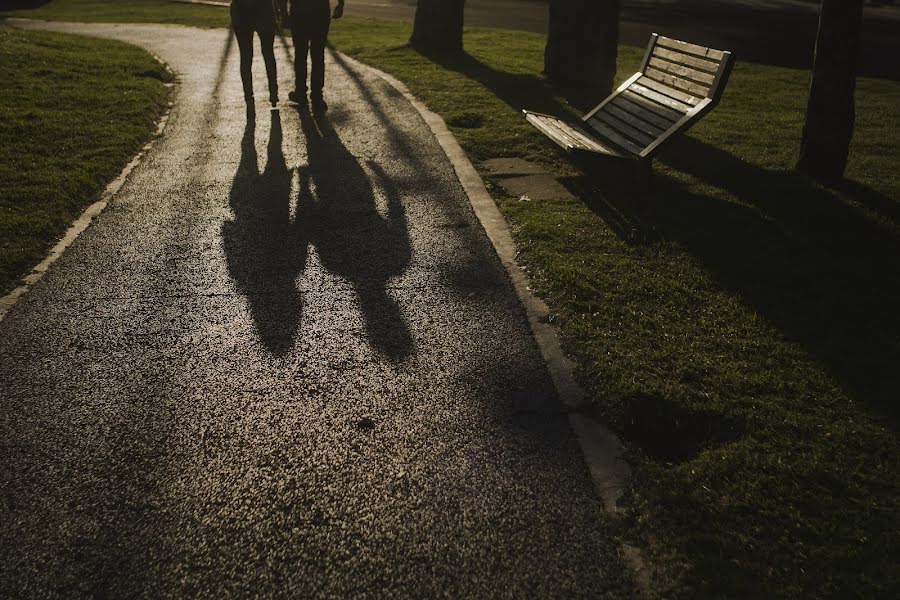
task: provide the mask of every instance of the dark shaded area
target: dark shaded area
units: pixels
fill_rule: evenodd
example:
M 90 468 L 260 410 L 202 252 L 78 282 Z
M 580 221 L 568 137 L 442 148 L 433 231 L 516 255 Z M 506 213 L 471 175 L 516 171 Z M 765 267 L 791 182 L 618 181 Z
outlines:
M 273 354 L 283 356 L 290 351 L 301 322 L 302 297 L 295 281 L 306 265 L 307 244 L 298 221 L 292 222 L 290 212 L 292 170 L 287 167 L 282 149 L 281 117 L 279 111 L 271 111 L 271 127 L 265 169 L 260 174 L 255 146 L 255 119 L 249 113 L 241 147 L 241 160 L 233 181 L 229 201 L 236 218 L 223 224 L 222 235 L 229 271 L 239 291 L 247 297 L 249 308 L 262 342 Z
M 600 216 L 619 238 L 631 245 L 646 243 L 659 239 L 659 234 L 652 221 L 647 219 L 647 207 L 653 196 L 654 175 L 651 164 L 645 163 L 644 169 L 637 169 L 631 160 L 592 156 L 585 154 L 573 154 L 571 159 L 585 175 L 561 178 L 561 183 L 578 198 L 582 199 L 591 210 Z M 644 178 L 642 184 L 645 189 L 639 194 L 636 180 L 639 176 Z
M 732 290 L 789 338 L 803 345 L 877 413 L 896 422 L 899 413 L 895 396 L 900 388 L 896 367 L 900 362 L 900 319 L 895 308 L 900 305 L 900 239 L 871 213 L 896 225 L 900 209 L 899 202 L 858 183 L 844 180 L 832 191 L 797 173 L 761 169 L 713 146 L 683 135 L 660 155 L 662 162 L 733 193 L 741 203 L 694 195 L 667 177 L 650 173 L 649 189 L 643 197 L 635 192 L 636 174 L 627 162 L 604 157 L 574 155 L 571 160 L 587 175 L 565 179 L 564 184 L 598 214 L 624 240 L 635 245 L 662 239 L 675 240 L 704 263 L 726 289 Z M 526 97 L 531 110 L 563 115 L 567 110 L 553 97 L 552 90 L 536 75 L 513 74 L 492 69 L 469 54 L 426 56 L 443 67 L 463 74 L 486 87 L 517 111 Z M 571 99 L 572 104 L 586 108 L 595 105 L 598 99 Z M 453 126 L 464 127 L 470 124 L 465 114 Z
M 769 171 L 746 162 L 718 148 L 686 136 L 675 141 L 659 159 L 670 166 L 733 193 L 738 203 L 692 193 L 668 177 L 656 174 L 649 206 L 637 205 L 623 177 L 599 180 L 603 173 L 610 173 L 617 162 L 596 159 L 595 164 L 604 169 L 574 183 L 590 208 L 606 220 L 627 239 L 628 226 L 642 232 L 630 240 L 663 239 L 675 241 L 702 262 L 724 288 L 729 289 L 792 341 L 801 344 L 873 411 L 897 425 L 900 414 L 898 403 L 900 350 L 900 241 L 895 231 L 865 211 L 794 171 Z M 889 219 L 897 213 L 895 201 L 856 182 L 843 184 L 853 199 Z
M 566 115 L 567 109 L 554 97 L 556 93 L 551 87 L 548 82 L 537 74 L 510 73 L 492 68 L 464 51 L 457 53 L 431 53 L 419 52 L 427 59 L 444 68 L 461 74 L 479 83 L 516 111 L 520 111 L 524 108 L 522 99 L 527 99 L 527 108 L 533 111 L 559 115 Z M 582 109 L 595 106 L 602 98 L 598 99 L 595 94 L 584 91 L 576 91 L 568 90 L 565 98 L 571 105 Z
M 636 444 L 653 460 L 675 463 L 686 461 L 697 455 L 700 451 L 738 439 L 745 432 L 745 424 L 742 419 L 707 411 L 690 411 L 668 400 L 635 393 L 625 399 L 625 415 L 623 432 L 628 440 Z
M 417 0 L 413 24 L 413 30 L 409 42 L 411 46 L 423 50 L 457 52 L 462 49 L 463 42 L 464 0 Z
M 811 68 L 817 24 L 818 2 L 809 2 L 807 6 L 775 1 L 747 4 L 730 0 L 678 0 L 664 3 L 651 0 L 622 0 L 619 27 L 619 42 L 632 46 L 645 47 L 651 33 L 655 32 L 704 45 L 733 51 L 738 60 L 799 68 Z M 885 15 L 883 10 L 867 9 L 863 23 L 860 59 L 860 75 L 900 80 L 900 61 L 895 60 L 900 52 L 900 18 Z M 469 27 L 494 27 L 546 34 L 548 27 L 548 5 L 546 1 L 485 0 L 465 6 L 465 24 Z M 411 21 L 415 6 L 399 3 L 364 5 L 350 3 L 348 10 L 357 15 Z
M 846 169 L 855 122 L 855 100 L 856 68 L 864 0 L 823 0 L 820 12 L 820 20 L 816 42 L 814 64 L 798 162 L 795 169 L 821 182 L 832 185 L 842 180 Z
M 431 172 L 433 168 L 428 162 L 427 157 L 422 154 L 414 138 L 409 135 L 402 125 L 393 120 L 375 96 L 369 84 L 360 77 L 359 73 L 348 66 L 340 54 L 332 51 L 331 56 L 335 63 L 342 68 L 353 83 L 356 89 L 366 102 L 367 109 L 376 117 L 383 127 L 383 133 L 397 155 L 417 173 Z M 439 206 L 449 223 L 468 223 L 472 221 L 473 216 L 469 205 L 461 205 L 444 201 L 442 197 L 432 199 Z M 419 189 L 418 177 L 404 183 L 394 181 L 395 185 L 403 184 Z M 392 89 L 387 92 L 388 96 L 398 93 Z
M 52 0 L 5 0 L 0 3 L 0 10 L 37 9 L 47 4 Z
M 547 36 L 544 53 L 543 73 L 557 90 L 584 90 L 593 95 L 602 98 L 608 96 L 613 87 L 617 64 L 620 5 L 619 0 L 549 0 Z
M 305 110 L 299 110 L 299 118 L 307 145 L 308 166 L 300 169 L 300 190 L 297 202 L 297 222 L 317 249 L 321 262 L 329 271 L 350 281 L 358 297 L 370 342 L 380 351 L 393 359 L 403 359 L 414 352 L 413 339 L 399 306 L 387 291 L 388 281 L 406 270 L 411 258 L 411 251 L 405 211 L 396 188 L 378 164 L 368 160 L 367 165 L 375 180 L 370 179 L 362 165 L 347 149 L 325 115 L 313 116 Z M 387 208 L 387 215 L 383 216 L 377 211 L 377 196 L 382 196 Z
M 635 46 L 645 46 L 650 34 L 654 32 L 703 45 L 732 51 L 738 60 L 798 68 L 812 68 L 818 17 L 816 9 L 792 6 L 779 6 L 766 8 L 719 2 L 710 3 L 684 2 L 662 7 L 643 2 L 623 2 L 620 24 L 620 42 Z M 858 75 L 900 80 L 900 62 L 896 58 L 900 52 L 900 21 L 867 14 L 863 21 Z
M 900 222 L 900 199 L 891 198 L 863 185 L 853 181 L 845 179 L 837 184 L 835 189 L 839 191 L 846 197 L 857 203 L 881 217 L 896 224 Z

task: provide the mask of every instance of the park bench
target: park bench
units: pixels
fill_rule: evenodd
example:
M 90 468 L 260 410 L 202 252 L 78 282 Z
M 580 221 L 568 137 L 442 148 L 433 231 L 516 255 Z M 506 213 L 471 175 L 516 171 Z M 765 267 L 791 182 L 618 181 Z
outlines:
M 713 49 L 661 36 L 653 33 L 647 48 L 640 71 L 634 74 L 607 98 L 583 117 L 581 123 L 566 121 L 552 116 L 524 110 L 525 116 L 530 123 L 567 151 L 589 152 L 642 161 L 652 158 L 668 141 L 694 124 L 718 103 L 730 73 L 733 61 L 730 52 Z

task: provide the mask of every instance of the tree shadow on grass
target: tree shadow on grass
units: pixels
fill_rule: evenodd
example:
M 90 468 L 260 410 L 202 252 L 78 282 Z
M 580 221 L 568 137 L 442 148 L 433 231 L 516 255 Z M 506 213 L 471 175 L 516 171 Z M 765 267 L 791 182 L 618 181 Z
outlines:
M 889 221 L 895 225 L 900 225 L 900 199 L 896 198 L 891 198 L 854 181 L 844 180 L 837 188 L 844 196 L 865 207 L 877 215 Z
M 0 6 L 0 10 L 11 10 L 34 9 L 39 8 L 50 3 L 51 0 L 6 0 Z
M 880 415 L 897 424 L 900 356 L 898 307 L 900 303 L 900 241 L 896 232 L 837 195 L 797 173 L 767 170 L 744 161 L 720 149 L 688 137 L 680 138 L 659 160 L 706 183 L 727 190 L 737 201 L 727 201 L 687 189 L 672 178 L 656 175 L 653 202 L 642 217 L 664 238 L 675 241 L 700 260 L 724 287 L 734 292 L 790 340 L 802 345 L 843 384 Z M 857 184 L 851 184 L 857 198 L 865 197 L 867 202 L 889 207 L 891 200 Z M 611 201 L 623 212 L 635 214 L 635 207 L 621 194 L 614 194 Z
M 493 94 L 518 112 L 524 109 L 561 116 L 569 113 L 568 108 L 558 101 L 558 93 L 538 74 L 512 73 L 495 69 L 465 52 L 444 54 L 418 52 L 424 57 L 445 69 L 459 73 L 489 89 Z M 574 108 L 583 109 L 595 106 L 603 98 L 588 97 L 577 92 L 567 92 L 564 97 Z

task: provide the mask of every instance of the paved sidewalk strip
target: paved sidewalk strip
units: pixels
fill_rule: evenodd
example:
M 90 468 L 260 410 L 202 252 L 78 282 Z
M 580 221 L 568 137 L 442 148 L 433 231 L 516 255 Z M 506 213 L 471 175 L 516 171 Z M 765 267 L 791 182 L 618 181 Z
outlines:
M 317 119 L 286 104 L 268 111 L 261 54 L 256 52 L 257 111 L 248 119 L 242 98 L 236 45 L 226 31 L 147 25 L 56 24 L 52 27 L 138 43 L 163 58 L 178 75 L 178 93 L 165 131 L 105 210 L 0 323 L 0 483 L 0 547 L 5 548 L 0 587 L 16 595 L 271 596 L 305 597 L 322 595 L 631 597 L 634 588 L 579 451 L 514 292 L 442 150 L 412 106 L 379 78 L 328 58 L 326 87 L 327 117 Z M 294 83 L 285 51 L 277 51 L 282 102 Z

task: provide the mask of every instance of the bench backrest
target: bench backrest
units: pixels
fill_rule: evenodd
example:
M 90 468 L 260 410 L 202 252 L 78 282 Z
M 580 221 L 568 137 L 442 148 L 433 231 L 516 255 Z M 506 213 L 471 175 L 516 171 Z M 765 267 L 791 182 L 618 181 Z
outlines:
M 653 34 L 647 49 L 640 71 L 627 80 L 609 97 L 585 116 L 583 121 L 602 138 L 635 157 L 648 158 L 660 150 L 666 141 L 689 127 L 718 103 L 732 68 L 732 58 L 730 52 L 713 49 Z

